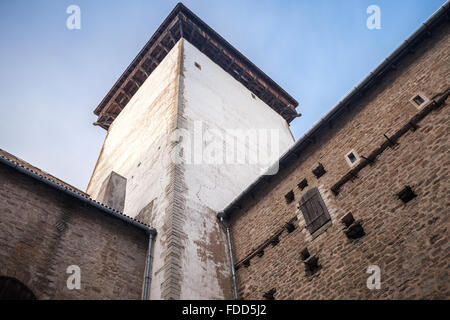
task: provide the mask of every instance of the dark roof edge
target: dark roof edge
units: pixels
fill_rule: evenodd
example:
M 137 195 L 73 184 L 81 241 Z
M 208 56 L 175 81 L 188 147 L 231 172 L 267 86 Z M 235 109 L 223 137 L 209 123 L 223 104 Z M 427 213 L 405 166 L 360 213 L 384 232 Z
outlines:
M 53 180 L 43 176 L 37 173 L 32 170 L 27 168 L 16 162 L 7 158 L 0 154 L 0 162 L 16 170 L 29 176 L 34 179 L 39 181 L 66 194 L 70 196 L 78 199 L 85 203 L 98 209 L 112 216 L 143 230 L 150 234 L 157 235 L 157 230 L 141 222 L 107 206 L 84 195 L 72 189 L 60 184 Z
M 109 102 L 116 92 L 140 62 L 148 51 L 170 23 L 180 12 L 187 15 L 190 19 L 195 20 L 197 24 L 201 26 L 209 33 L 215 37 L 221 42 L 235 55 L 251 68 L 257 74 L 267 82 L 271 86 L 275 89 L 280 92 L 280 94 L 292 104 L 294 108 L 298 107 L 298 101 L 294 98 L 272 79 L 247 58 L 215 31 L 189 9 L 180 2 L 179 2 L 162 23 L 137 55 L 121 75 L 106 95 L 94 110 L 94 115 L 99 115 L 101 111 Z
M 99 115 L 103 107 L 107 104 L 114 94 L 114 93 L 126 79 L 128 76 L 139 63 L 156 40 L 163 31 L 167 26 L 175 14 L 180 10 L 180 6 L 184 6 L 179 2 L 174 9 L 170 13 L 158 28 L 133 60 L 117 80 L 112 87 L 93 112 L 95 115 Z
M 242 192 L 227 206 L 221 211 L 217 213 L 217 218 L 229 218 L 230 212 L 235 208 L 239 207 L 238 203 L 258 185 L 262 182 L 269 172 L 274 172 L 272 169 L 282 163 L 291 156 L 297 153 L 301 150 L 301 146 L 308 142 L 312 135 L 314 133 L 329 123 L 334 116 L 340 113 L 341 110 L 348 105 L 351 100 L 358 96 L 358 93 L 365 89 L 365 86 L 384 74 L 384 73 L 394 62 L 398 61 L 409 48 L 430 28 L 450 9 L 450 0 L 448 0 L 432 15 L 409 37 L 399 46 L 379 65 L 330 110 L 305 133 L 299 140 L 280 157 L 278 161 L 269 168 L 265 173 L 260 176 Z
M 299 105 L 298 101 L 295 99 L 288 93 L 270 77 L 252 62 L 218 33 L 196 15 L 188 8 L 181 3 L 177 3 L 177 8 L 179 5 L 183 13 L 188 14 L 190 18 L 194 20 L 203 27 L 210 33 L 217 37 L 220 41 L 224 43 L 225 45 L 230 51 L 241 59 L 252 68 L 257 73 L 263 78 L 268 81 L 270 85 L 271 85 L 284 95 L 285 98 L 290 101 L 295 109 Z

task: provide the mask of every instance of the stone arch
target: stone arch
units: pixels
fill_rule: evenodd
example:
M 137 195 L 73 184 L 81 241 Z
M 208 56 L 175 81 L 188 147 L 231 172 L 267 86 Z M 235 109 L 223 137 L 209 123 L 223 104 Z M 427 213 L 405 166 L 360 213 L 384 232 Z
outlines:
M 0 300 L 34 300 L 37 298 L 32 291 L 24 284 L 18 280 L 12 277 L 0 276 Z

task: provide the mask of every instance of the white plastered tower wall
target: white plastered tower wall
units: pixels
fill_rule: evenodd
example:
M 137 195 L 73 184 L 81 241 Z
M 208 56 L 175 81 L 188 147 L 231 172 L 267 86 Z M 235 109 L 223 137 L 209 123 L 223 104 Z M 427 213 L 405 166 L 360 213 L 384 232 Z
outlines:
M 110 126 L 98 161 L 87 190 L 93 198 L 97 197 L 103 182 L 113 170 L 127 179 L 124 213 L 145 222 L 158 230 L 154 247 L 151 277 L 150 299 L 217 299 L 232 298 L 232 285 L 225 236 L 217 221 L 216 212 L 222 209 L 236 197 L 261 174 L 263 168 L 260 164 L 194 163 L 173 163 L 171 155 L 177 150 L 188 148 L 177 137 L 175 130 L 183 130 L 196 139 L 194 132 L 200 123 L 203 132 L 207 131 L 224 132 L 230 129 L 251 129 L 278 130 L 278 156 L 293 144 L 293 138 L 286 121 L 245 87 L 186 40 L 180 39 L 154 71 L 149 76 Z M 242 147 L 253 153 L 255 147 L 247 143 Z M 208 142 L 215 139 L 210 136 Z
M 150 299 L 162 299 L 161 284 L 164 280 L 165 233 L 163 230 L 167 217 L 171 215 L 173 199 L 173 167 L 163 158 L 172 152 L 171 136 L 176 128 L 181 49 L 182 42 L 178 42 L 165 58 L 146 80 L 141 87 L 133 96 L 126 106 L 111 125 L 106 136 L 101 152 L 87 189 L 88 194 L 96 200 L 102 184 L 112 170 L 127 179 L 124 213 L 154 227 L 159 232 L 155 240 L 153 251 L 152 275 L 150 295 Z

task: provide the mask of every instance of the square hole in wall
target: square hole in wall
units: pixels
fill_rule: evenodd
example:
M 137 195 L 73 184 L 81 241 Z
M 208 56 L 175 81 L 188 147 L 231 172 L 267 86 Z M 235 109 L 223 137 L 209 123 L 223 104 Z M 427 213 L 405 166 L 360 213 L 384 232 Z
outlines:
M 406 204 L 407 203 L 417 196 L 414 192 L 410 186 L 405 186 L 398 194 L 399 199 L 404 203 Z
M 307 179 L 306 178 L 302 180 L 298 185 L 299 189 L 304 190 L 308 185 Z
M 361 224 L 361 221 L 356 221 L 351 213 L 349 213 L 343 217 L 341 221 L 345 225 L 344 234 L 350 239 L 357 239 L 362 237 L 366 234 Z
M 317 167 L 316 168 L 312 170 L 313 174 L 318 178 L 319 178 L 325 174 L 326 173 L 326 169 L 325 171 L 323 164 L 319 163 Z
M 345 156 L 346 161 L 350 167 L 352 167 L 356 165 L 359 162 L 360 158 L 356 151 L 352 149 L 352 150 L 349 151 Z
M 201 65 L 199 63 L 195 62 L 194 61 L 194 65 L 200 70 L 201 70 Z
M 263 298 L 267 300 L 275 300 L 274 294 L 276 293 L 276 289 L 274 288 L 271 289 L 263 294 Z
M 418 95 L 414 97 L 413 100 L 415 103 L 419 106 L 425 102 L 425 100 L 419 95 Z
M 422 93 L 417 93 L 419 94 L 415 94 L 410 100 L 410 101 L 416 108 L 420 109 L 424 107 L 427 103 L 429 100 L 426 96 L 426 95 Z
M 309 258 L 310 256 L 310 254 L 307 248 L 306 248 L 302 250 L 301 253 L 302 260 L 305 260 Z
M 285 199 L 287 203 L 291 203 L 294 199 L 295 198 L 293 190 L 291 190 L 285 195 Z

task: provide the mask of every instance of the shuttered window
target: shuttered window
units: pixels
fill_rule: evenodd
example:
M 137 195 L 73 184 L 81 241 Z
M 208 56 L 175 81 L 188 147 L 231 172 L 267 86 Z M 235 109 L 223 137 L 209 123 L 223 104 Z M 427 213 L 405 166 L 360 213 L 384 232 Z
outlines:
M 314 188 L 307 191 L 302 197 L 299 203 L 299 207 L 302 212 L 306 222 L 306 227 L 311 234 L 316 231 L 326 223 L 331 220 L 330 216 L 323 200 L 319 192 L 318 188 Z

